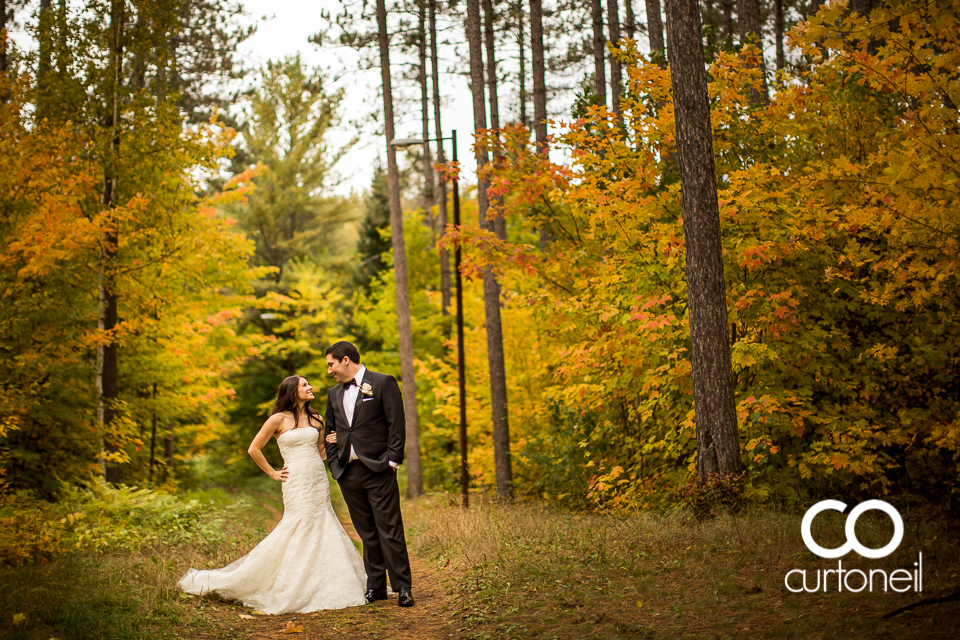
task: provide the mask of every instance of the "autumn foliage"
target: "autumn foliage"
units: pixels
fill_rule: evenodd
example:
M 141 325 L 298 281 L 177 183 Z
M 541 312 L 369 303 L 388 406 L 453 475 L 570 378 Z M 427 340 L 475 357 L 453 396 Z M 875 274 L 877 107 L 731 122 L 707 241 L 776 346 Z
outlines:
M 244 454 L 277 381 L 295 369 L 324 387 L 323 350 L 335 338 L 354 339 L 371 368 L 399 375 L 393 271 L 390 254 L 376 248 L 376 263 L 322 249 L 358 235 L 351 202 L 312 200 L 325 184 L 317 163 L 311 184 L 297 186 L 306 146 L 267 158 L 268 171 L 238 172 L 226 186 L 214 179 L 231 151 L 232 130 L 216 118 L 188 127 L 170 95 L 128 88 L 122 118 L 120 194 L 108 213 L 100 195 L 110 139 L 95 105 L 66 114 L 45 106 L 46 119 L 36 115 L 36 87 L 24 79 L 5 87 L 0 111 L 0 485 L 54 495 L 60 482 L 90 483 L 106 458 L 121 465 L 122 482 L 159 484 L 166 475 L 162 438 L 176 435 L 176 460 L 256 471 Z M 708 68 L 734 376 L 746 500 L 806 503 L 815 496 L 877 497 L 892 493 L 957 510 L 960 427 L 960 286 L 958 281 L 960 129 L 960 0 L 890 3 L 863 16 L 830 2 L 789 34 L 797 64 L 773 78 L 769 104 L 750 100 L 762 86 L 756 48 L 720 52 Z M 406 232 L 424 478 L 427 489 L 455 489 L 459 475 L 457 366 L 451 316 L 440 314 L 438 246 L 463 245 L 470 475 L 475 490 L 494 486 L 485 319 L 480 274 L 490 264 L 499 275 L 515 487 L 519 494 L 579 508 L 642 509 L 682 504 L 696 467 L 696 447 L 680 196 L 669 69 L 647 60 L 631 44 L 617 51 L 628 77 L 621 101 L 625 120 L 581 100 L 573 121 L 551 123 L 550 155 L 538 153 L 527 129 L 511 125 L 477 140 L 498 154 L 488 168 L 493 216 L 506 217 L 507 240 L 477 227 L 476 194 L 463 187 L 463 227 L 438 238 L 418 210 L 407 212 Z M 96 424 L 95 349 L 109 339 L 119 344 L 119 418 L 107 432 Z M 97 285 L 105 276 L 116 283 L 121 321 L 108 335 L 97 329 Z M 260 99 L 261 129 L 247 128 L 245 139 L 273 141 L 272 102 L 284 102 L 274 87 Z M 279 194 L 293 197 L 314 216 L 302 230 L 278 213 Z M 351 264 L 378 265 L 351 288 Z M 151 477 L 149 444 L 156 425 L 156 474 Z M 289 252 L 265 259 L 276 238 Z M 77 87 L 62 86 L 63 104 L 76 98 Z M 390 237 L 388 228 L 366 229 L 374 240 Z M 100 256 L 115 248 L 117 257 L 106 267 Z M 448 180 L 460 168 L 448 163 L 441 171 Z M 549 243 L 541 250 L 539 230 L 549 230 Z
M 233 396 L 224 377 L 245 343 L 232 326 L 254 273 L 245 263 L 251 247 L 217 211 L 218 201 L 241 196 L 233 186 L 211 200 L 199 200 L 187 171 L 212 164 L 228 150 L 229 131 L 212 125 L 192 134 L 176 125 L 177 114 L 162 104 L 151 118 L 144 109 L 130 108 L 130 119 L 142 118 L 143 126 L 123 138 L 124 178 L 119 205 L 108 212 L 100 202 L 101 174 L 93 139 L 83 127 L 70 122 L 29 121 L 24 114 L 24 83 L 19 83 L 0 120 L 0 247 L 0 287 L 4 292 L 0 306 L 0 417 L 0 482 L 52 496 L 62 481 L 85 482 L 100 474 L 102 461 L 122 463 L 127 481 L 147 480 L 150 442 L 155 426 L 157 479 L 164 475 L 163 439 L 172 433 L 179 437 L 185 451 L 215 436 L 213 410 Z M 99 429 L 95 420 L 94 366 L 97 343 L 114 339 L 121 349 L 121 417 L 108 432 Z M 120 322 L 109 337 L 97 329 L 97 284 L 106 274 L 114 280 L 120 300 Z M 117 259 L 107 266 L 98 261 L 111 228 L 118 233 Z M 117 445 L 117 452 L 105 453 L 104 444 Z
M 732 353 L 740 434 L 751 496 L 788 501 L 815 495 L 908 493 L 955 507 L 958 474 L 960 326 L 957 270 L 960 145 L 957 105 L 960 98 L 960 3 L 898 3 L 875 11 L 868 20 L 835 3 L 793 31 L 791 41 L 809 62 L 797 75 L 780 74 L 770 105 L 751 105 L 749 91 L 761 87 L 752 49 L 720 55 L 709 71 Z M 523 128 L 507 129 L 481 142 L 501 152 L 489 179 L 515 232 L 505 244 L 486 232 L 463 230 L 461 240 L 473 243 L 473 266 L 491 262 L 503 270 L 509 307 L 524 308 L 528 331 L 536 327 L 536 360 L 514 359 L 513 370 L 536 368 L 540 383 L 511 405 L 511 424 L 523 425 L 519 444 L 520 488 L 614 508 L 640 508 L 674 502 L 695 468 L 695 444 L 681 221 L 669 72 L 624 49 L 630 80 L 623 104 L 628 116 L 625 132 L 603 108 L 592 107 L 582 119 L 561 126 L 550 147 L 573 158 L 569 166 L 553 163 L 535 150 Z M 548 226 L 554 238 L 545 254 L 538 252 L 532 231 Z M 590 487 L 576 487 L 585 466 Z

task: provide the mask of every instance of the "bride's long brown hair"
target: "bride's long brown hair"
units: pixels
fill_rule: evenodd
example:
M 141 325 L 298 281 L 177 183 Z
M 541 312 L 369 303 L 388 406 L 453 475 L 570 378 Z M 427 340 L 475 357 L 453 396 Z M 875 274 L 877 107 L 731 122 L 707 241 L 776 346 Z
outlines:
M 276 401 L 271 412 L 271 415 L 288 411 L 292 412 L 296 429 L 299 427 L 299 419 L 300 415 L 299 406 L 299 384 L 301 379 L 307 380 L 304 376 L 294 375 L 286 378 L 282 381 L 278 389 Z M 304 410 L 307 416 L 309 425 L 312 426 L 311 418 L 317 418 L 322 428 L 323 422 L 321 417 L 317 412 L 310 408 L 310 400 L 304 404 Z

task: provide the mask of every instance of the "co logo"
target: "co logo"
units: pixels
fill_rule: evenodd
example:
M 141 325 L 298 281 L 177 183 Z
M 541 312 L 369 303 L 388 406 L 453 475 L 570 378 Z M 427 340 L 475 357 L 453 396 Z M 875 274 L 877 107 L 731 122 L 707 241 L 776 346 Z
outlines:
M 836 500 L 824 500 L 811 507 L 803 517 L 801 528 L 802 537 L 805 544 L 810 551 L 821 558 L 832 559 L 844 556 L 853 550 L 865 558 L 876 559 L 888 556 L 898 547 L 903 537 L 904 529 L 902 518 L 895 508 L 887 502 L 875 499 L 864 502 L 852 509 L 847 518 L 845 526 L 846 543 L 834 549 L 826 549 L 818 545 L 813 539 L 811 533 L 811 526 L 814 519 L 818 514 L 826 510 L 834 510 L 842 513 L 846 508 L 846 504 Z M 855 527 L 858 517 L 868 510 L 881 510 L 890 517 L 894 525 L 894 536 L 887 545 L 879 549 L 871 549 L 863 546 L 856 537 Z

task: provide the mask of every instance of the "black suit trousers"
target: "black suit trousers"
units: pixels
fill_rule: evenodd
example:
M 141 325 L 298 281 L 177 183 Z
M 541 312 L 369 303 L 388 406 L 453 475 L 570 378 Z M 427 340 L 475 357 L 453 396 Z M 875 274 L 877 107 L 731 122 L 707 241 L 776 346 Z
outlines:
M 386 572 L 389 571 L 391 585 L 394 591 L 412 586 L 410 565 L 405 541 L 396 471 L 390 468 L 381 472 L 375 472 L 360 461 L 348 462 L 338 482 L 353 524 L 363 543 L 363 555 L 367 576 L 367 588 L 377 590 L 386 589 Z

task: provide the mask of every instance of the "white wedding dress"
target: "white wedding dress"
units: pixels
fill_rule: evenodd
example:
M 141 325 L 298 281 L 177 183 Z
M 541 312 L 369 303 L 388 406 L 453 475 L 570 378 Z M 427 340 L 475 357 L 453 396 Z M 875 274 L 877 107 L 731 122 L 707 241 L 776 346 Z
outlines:
M 236 600 L 265 614 L 276 614 L 334 609 L 365 604 L 366 577 L 361 557 L 339 521 L 332 507 L 328 478 L 317 448 L 319 433 L 316 428 L 297 428 L 285 432 L 276 439 L 288 470 L 288 478 L 282 485 L 284 515 L 273 531 L 248 554 L 222 569 L 206 570 L 191 569 L 178 581 L 178 587 L 188 593 L 199 595 L 214 592 L 226 598 Z

